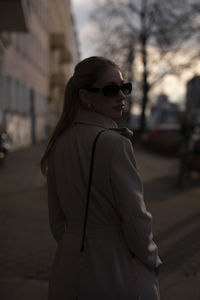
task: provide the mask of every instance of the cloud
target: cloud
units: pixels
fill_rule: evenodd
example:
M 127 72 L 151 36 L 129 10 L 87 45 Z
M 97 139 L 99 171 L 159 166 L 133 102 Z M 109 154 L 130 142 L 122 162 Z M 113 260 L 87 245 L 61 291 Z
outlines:
M 82 58 L 89 56 L 93 53 L 94 53 L 95 50 L 92 44 L 90 37 L 95 36 L 98 34 L 98 30 L 96 26 L 97 25 L 92 22 L 87 22 L 82 28 L 80 32 L 79 33 L 79 39 L 80 41 Z
M 91 34 L 95 34 L 97 33 L 97 29 L 96 24 L 97 23 L 89 22 L 87 23 L 86 23 L 82 31 L 84 36 L 87 36 Z
M 96 5 L 101 2 L 105 2 L 107 0 L 71 0 L 72 7 L 72 11 L 75 18 L 76 27 L 78 32 L 78 35 L 80 43 L 80 50 L 82 58 L 88 56 L 95 53 L 95 47 L 93 47 L 93 45 L 90 40 L 90 36 L 97 36 L 98 34 L 96 26 L 97 25 L 91 21 L 90 17 L 90 13 L 94 10 Z
M 88 22 L 90 13 L 93 8 L 93 4 L 91 0 L 73 0 L 72 3 L 72 11 L 75 18 L 75 20 L 77 27 L 78 31 L 81 32 L 84 25 Z

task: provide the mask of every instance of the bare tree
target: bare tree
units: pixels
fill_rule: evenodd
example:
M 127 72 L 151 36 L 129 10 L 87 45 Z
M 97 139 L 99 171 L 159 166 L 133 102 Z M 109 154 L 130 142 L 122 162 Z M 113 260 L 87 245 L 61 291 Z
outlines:
M 133 69 L 140 73 L 141 90 L 142 90 L 140 103 L 141 107 L 140 130 L 142 133 L 145 129 L 145 113 L 149 97 L 150 90 L 164 78 L 168 74 L 180 74 L 183 69 L 192 65 L 199 58 L 200 54 L 196 51 L 189 56 L 188 60 L 178 63 L 174 59 L 175 55 L 186 46 L 190 47 L 199 41 L 200 15 L 200 5 L 197 0 L 167 0 L 109 0 L 105 1 L 100 1 L 92 15 L 92 20 L 96 22 L 100 34 L 95 41 L 98 46 L 98 52 L 103 55 L 116 59 L 121 65 L 129 79 L 133 79 Z M 131 108 L 131 100 L 128 106 L 129 111 Z M 139 60 L 139 68 L 135 67 Z M 198 47 L 194 48 L 198 50 Z

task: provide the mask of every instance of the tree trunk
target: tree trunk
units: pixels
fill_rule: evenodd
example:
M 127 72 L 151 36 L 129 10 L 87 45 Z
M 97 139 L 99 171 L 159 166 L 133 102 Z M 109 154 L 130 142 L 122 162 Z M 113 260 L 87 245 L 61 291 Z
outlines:
M 148 102 L 148 94 L 149 90 L 148 77 L 148 69 L 147 65 L 148 59 L 147 47 L 148 39 L 148 30 L 146 27 L 147 4 L 147 0 L 143 0 L 142 5 L 143 3 L 143 8 L 141 12 L 141 15 L 142 31 L 140 36 L 141 46 L 142 62 L 143 66 L 143 70 L 142 89 L 143 94 L 142 98 L 141 109 L 140 123 L 139 130 L 140 134 L 144 133 L 146 129 L 146 106 Z
M 146 66 L 146 62 L 143 60 L 144 69 L 143 74 L 143 90 L 142 103 L 141 108 L 140 125 L 140 132 L 141 134 L 145 132 L 146 128 L 146 106 L 148 102 L 148 94 L 149 90 L 148 77 L 148 72 Z
M 132 45 L 131 44 L 127 58 L 127 81 L 129 82 L 133 82 L 133 69 L 132 69 L 134 61 L 134 50 Z M 132 101 L 132 97 L 131 95 L 127 97 L 128 109 L 129 114 L 131 113 L 132 103 L 133 105 Z

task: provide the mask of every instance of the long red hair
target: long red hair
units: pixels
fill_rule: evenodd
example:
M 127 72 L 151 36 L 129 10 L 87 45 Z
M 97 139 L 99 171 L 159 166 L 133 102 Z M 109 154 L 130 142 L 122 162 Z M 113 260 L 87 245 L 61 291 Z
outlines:
M 88 88 L 93 86 L 97 80 L 108 67 L 111 66 L 119 68 L 114 62 L 106 58 L 97 56 L 93 56 L 83 60 L 77 64 L 74 71 L 74 75 L 70 78 L 66 85 L 64 97 L 64 104 L 62 113 L 60 118 L 49 140 L 43 156 L 40 163 L 41 170 L 44 176 L 46 175 L 47 169 L 47 165 L 48 157 L 50 153 L 53 149 L 59 136 L 66 130 L 72 126 L 77 113 L 81 104 L 79 97 L 79 90 L 81 89 Z

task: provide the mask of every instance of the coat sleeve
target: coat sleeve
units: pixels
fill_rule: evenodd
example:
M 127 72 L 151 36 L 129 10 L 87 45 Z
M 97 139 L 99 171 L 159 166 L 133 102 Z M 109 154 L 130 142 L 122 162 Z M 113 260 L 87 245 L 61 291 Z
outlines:
M 111 185 L 112 187 L 117 211 L 121 220 L 121 225 L 125 240 L 131 252 L 150 269 L 157 269 L 161 264 L 157 247 L 153 240 L 152 229 L 152 219 L 151 215 L 147 210 L 143 198 L 142 184 L 138 172 L 136 165 L 132 144 L 128 138 L 122 137 L 115 143 L 111 164 Z
M 58 243 L 63 234 L 65 230 L 65 217 L 59 203 L 58 194 L 57 196 L 56 187 L 55 176 L 53 170 L 53 166 L 49 164 L 48 168 L 47 177 L 48 197 L 48 203 L 49 221 L 50 229 L 53 236 Z

